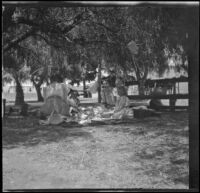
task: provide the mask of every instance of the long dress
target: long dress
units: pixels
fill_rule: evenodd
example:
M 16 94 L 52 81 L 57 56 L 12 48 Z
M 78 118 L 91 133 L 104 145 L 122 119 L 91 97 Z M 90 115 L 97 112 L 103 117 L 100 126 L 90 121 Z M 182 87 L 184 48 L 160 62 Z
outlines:
M 113 119 L 120 119 L 125 118 L 130 116 L 128 115 L 132 115 L 132 110 L 129 108 L 130 102 L 127 96 L 119 96 L 117 99 L 115 106 L 114 113 L 112 116 Z
M 129 108 L 130 104 L 129 98 L 127 96 L 127 90 L 125 86 L 121 85 L 119 86 L 117 86 L 117 95 L 118 93 L 117 99 L 115 105 L 114 114 L 112 116 L 113 119 L 120 119 L 128 117 L 132 114 L 132 110 Z
M 66 84 L 62 83 L 52 83 L 52 84 L 45 88 L 44 89 L 44 103 L 40 110 L 40 112 L 44 115 L 51 115 L 52 112 L 57 112 L 55 113 L 60 114 L 66 116 L 70 116 L 70 107 L 76 106 L 76 105 L 74 101 L 69 99 L 68 95 L 70 91 Z
M 122 110 L 124 108 L 125 108 L 129 107 L 130 103 L 130 102 L 127 96 L 119 96 L 121 97 L 117 97 L 119 98 L 117 99 L 115 107 L 114 112 L 118 112 Z
M 101 89 L 102 103 L 104 103 L 110 105 L 115 105 L 115 99 L 113 93 L 113 88 L 109 86 L 103 86 L 105 87 Z

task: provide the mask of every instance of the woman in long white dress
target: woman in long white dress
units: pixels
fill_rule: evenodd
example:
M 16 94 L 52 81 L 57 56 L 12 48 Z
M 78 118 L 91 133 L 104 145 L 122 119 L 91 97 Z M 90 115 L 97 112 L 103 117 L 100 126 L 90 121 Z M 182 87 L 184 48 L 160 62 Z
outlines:
M 52 114 L 53 112 L 64 116 L 71 116 L 70 109 L 71 111 L 71 107 L 72 107 L 76 108 L 77 106 L 76 102 L 68 96 L 70 92 L 70 87 L 66 84 L 62 82 L 58 75 L 53 75 L 51 78 L 51 84 L 45 88 L 44 89 L 44 103 L 40 110 L 41 114 L 41 115 L 48 116 Z

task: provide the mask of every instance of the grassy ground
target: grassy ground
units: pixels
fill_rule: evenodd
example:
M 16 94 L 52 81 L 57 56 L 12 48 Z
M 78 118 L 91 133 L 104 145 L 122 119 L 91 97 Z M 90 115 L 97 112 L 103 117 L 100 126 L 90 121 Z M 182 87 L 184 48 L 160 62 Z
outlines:
M 175 112 L 173 113 L 163 113 L 161 118 L 146 118 L 131 124 L 127 124 L 79 127 L 73 127 L 68 125 L 52 126 L 42 126 L 38 124 L 38 119 L 34 117 L 29 117 L 21 119 L 13 119 L 5 118 L 3 122 L 3 189 L 50 188 L 157 188 L 176 188 L 188 188 L 189 180 L 189 166 L 188 162 L 189 158 L 188 129 L 188 112 Z

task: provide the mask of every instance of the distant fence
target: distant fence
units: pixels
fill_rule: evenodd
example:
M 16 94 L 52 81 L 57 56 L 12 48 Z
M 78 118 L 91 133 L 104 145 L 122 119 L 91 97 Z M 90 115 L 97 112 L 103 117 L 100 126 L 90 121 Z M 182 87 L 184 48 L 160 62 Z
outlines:
M 173 83 L 186 82 L 190 81 L 188 79 L 188 77 L 181 77 L 177 78 L 173 78 L 161 79 L 148 79 L 145 81 L 147 85 L 148 83 L 149 85 L 153 83 L 160 83 L 164 84 Z M 130 85 L 138 85 L 138 81 L 132 81 Z
M 129 99 L 132 100 L 136 100 L 155 99 L 169 99 L 169 106 L 164 106 L 160 108 L 166 109 L 170 109 L 169 108 L 172 110 L 179 109 L 188 109 L 188 106 L 176 106 L 176 100 L 181 99 L 189 99 L 189 94 L 184 94 L 176 93 L 176 83 L 178 83 L 178 93 L 179 91 L 179 83 L 182 82 L 187 82 L 189 81 L 187 77 L 179 77 L 181 78 L 163 79 L 147 80 L 145 83 L 145 87 L 146 89 L 150 89 L 154 88 L 159 85 L 161 87 L 166 87 L 166 89 L 171 89 L 170 94 L 167 94 L 167 92 L 163 94 L 154 94 L 136 95 L 128 95 Z M 134 81 L 132 85 L 138 85 L 138 81 Z
M 37 101 L 37 93 L 24 93 L 24 97 L 25 101 Z M 4 93 L 4 97 L 8 103 L 8 101 L 12 102 L 15 101 L 16 93 Z
M 189 99 L 189 94 L 167 94 L 163 95 L 131 95 L 127 96 L 130 98 L 128 99 L 134 100 L 138 100 L 138 99 L 142 100 L 147 99 Z

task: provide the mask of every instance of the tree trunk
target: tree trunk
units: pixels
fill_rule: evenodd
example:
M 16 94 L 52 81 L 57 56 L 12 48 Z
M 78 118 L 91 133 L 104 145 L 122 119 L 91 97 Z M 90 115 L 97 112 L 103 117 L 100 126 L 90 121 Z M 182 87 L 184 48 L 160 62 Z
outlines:
M 145 95 L 145 80 L 143 79 L 139 79 L 138 82 L 138 87 L 139 95 Z
M 145 72 L 143 77 L 141 77 L 140 70 L 137 64 L 136 63 L 136 62 L 133 56 L 132 57 L 132 61 L 134 69 L 138 83 L 138 89 L 139 95 L 144 95 L 145 93 L 145 82 L 147 75 L 148 71 L 147 70 L 149 69 L 145 68 Z
M 34 77 L 31 77 L 31 80 L 36 90 L 37 94 L 37 99 L 38 97 L 37 101 L 39 102 L 43 102 L 44 100 L 44 99 L 41 93 L 41 86 L 44 81 L 45 80 L 41 78 L 39 82 L 37 83 L 34 81 Z M 48 84 L 48 79 L 47 81 L 47 86 Z
M 16 85 L 16 92 L 15 105 L 21 105 L 25 104 L 24 98 L 24 94 L 23 89 L 20 82 L 19 83 L 18 77 L 15 77 Z
M 139 88 L 139 94 L 141 95 L 145 95 L 146 91 L 145 84 L 147 78 L 148 72 L 148 64 L 146 64 L 145 67 L 143 76 L 138 79 L 139 85 L 138 84 Z
M 98 67 L 98 103 L 101 103 L 101 60 Z
M 85 76 L 83 79 L 83 90 L 84 98 L 87 98 L 86 87 L 85 80 Z
M 43 97 L 41 93 L 41 85 L 38 85 L 36 84 L 34 85 L 37 93 L 37 96 L 38 100 L 36 101 L 40 102 L 43 102 L 44 101 Z

